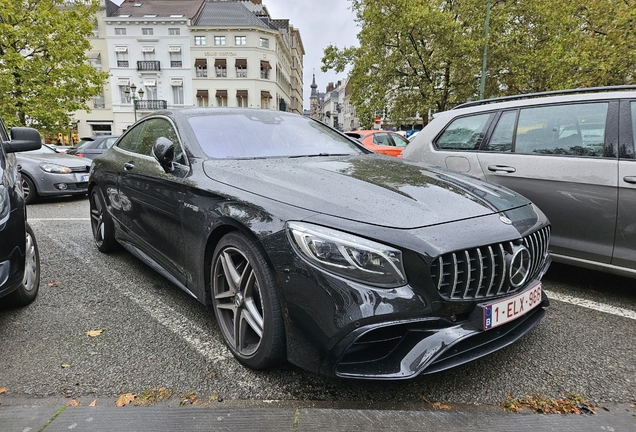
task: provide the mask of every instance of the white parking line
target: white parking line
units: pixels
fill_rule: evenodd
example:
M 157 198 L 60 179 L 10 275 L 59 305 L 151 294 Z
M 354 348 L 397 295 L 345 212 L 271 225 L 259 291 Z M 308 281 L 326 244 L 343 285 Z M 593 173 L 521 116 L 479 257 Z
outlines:
M 550 291 L 544 290 L 549 299 L 563 302 L 586 308 L 601 312 L 636 320 L 636 312 L 626 309 L 608 305 L 600 302 L 593 301 L 571 296 Z
M 29 222 L 33 221 L 37 222 L 48 221 L 90 221 L 90 218 L 32 218 L 28 217 L 27 219 Z

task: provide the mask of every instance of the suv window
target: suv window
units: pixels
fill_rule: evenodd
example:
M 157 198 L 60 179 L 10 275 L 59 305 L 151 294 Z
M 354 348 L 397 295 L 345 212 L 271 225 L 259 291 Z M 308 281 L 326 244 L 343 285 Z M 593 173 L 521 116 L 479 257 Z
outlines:
M 609 103 L 574 104 L 521 109 L 516 133 L 515 152 L 527 154 L 548 154 L 582 156 L 602 157 L 604 153 L 605 130 Z
M 490 113 L 483 114 L 459 118 L 453 121 L 444 131 L 439 137 L 436 142 L 436 146 L 441 149 L 472 150 L 478 149 L 484 137 L 486 126 L 491 115 Z

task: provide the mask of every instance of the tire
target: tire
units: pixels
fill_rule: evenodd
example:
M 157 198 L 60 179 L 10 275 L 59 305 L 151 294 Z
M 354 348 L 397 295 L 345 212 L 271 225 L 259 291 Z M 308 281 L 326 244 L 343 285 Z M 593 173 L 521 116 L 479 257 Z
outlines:
M 263 255 L 246 236 L 238 232 L 232 232 L 223 237 L 217 246 L 213 257 L 211 269 L 211 287 L 212 303 L 217 321 L 227 345 L 239 362 L 253 369 L 262 369 L 280 363 L 285 359 L 286 349 L 284 326 L 280 302 L 277 294 L 274 277 Z
M 91 226 L 95 244 L 100 252 L 107 253 L 115 251 L 119 249 L 119 244 L 115 238 L 114 231 L 114 224 L 106 208 L 102 194 L 99 188 L 95 186 L 90 193 L 89 204 L 90 204 Z
M 22 187 L 24 192 L 24 196 L 25 204 L 31 204 L 37 201 L 39 196 L 35 185 L 32 180 L 28 177 L 22 173 L 21 179 L 22 177 Z
M 7 296 L 7 301 L 11 306 L 20 307 L 28 305 L 34 301 L 39 290 L 40 278 L 40 265 L 39 252 L 35 236 L 30 226 L 27 223 L 26 228 L 25 272 L 22 283 L 17 289 Z

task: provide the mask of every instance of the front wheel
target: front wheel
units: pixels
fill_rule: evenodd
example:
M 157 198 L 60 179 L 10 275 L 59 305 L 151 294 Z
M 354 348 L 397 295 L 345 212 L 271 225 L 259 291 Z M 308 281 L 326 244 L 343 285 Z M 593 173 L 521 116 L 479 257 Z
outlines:
M 285 338 L 282 314 L 273 275 L 263 255 L 247 237 L 237 232 L 232 232 L 223 237 L 217 246 L 213 258 L 211 272 L 211 289 L 213 305 L 217 321 L 226 343 L 233 354 L 240 362 L 253 369 L 262 369 L 281 362 L 285 355 Z
M 26 230 L 25 270 L 22 284 L 6 298 L 10 305 L 20 307 L 25 306 L 34 301 L 39 290 L 40 278 L 40 263 L 38 246 L 32 229 L 27 223 Z
M 114 224 L 106 208 L 104 199 L 99 188 L 95 187 L 90 193 L 90 204 L 91 225 L 94 241 L 99 251 L 106 253 L 117 250 L 119 245 L 114 234 Z

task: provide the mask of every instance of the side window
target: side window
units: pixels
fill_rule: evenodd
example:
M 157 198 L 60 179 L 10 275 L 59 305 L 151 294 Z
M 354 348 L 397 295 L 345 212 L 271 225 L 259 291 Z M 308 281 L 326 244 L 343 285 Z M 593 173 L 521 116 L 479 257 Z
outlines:
M 632 102 L 630 103 L 631 111 L 631 117 L 632 131 L 632 135 L 634 143 L 634 147 L 636 150 L 636 102 Z
M 563 155 L 595 157 L 602 157 L 604 153 L 605 134 L 608 106 L 606 102 L 601 103 L 573 104 L 523 109 L 520 112 L 515 143 L 515 153 L 534 154 Z
M 455 119 L 444 131 L 438 138 L 435 144 L 439 149 L 464 150 L 477 150 L 479 147 L 484 137 L 486 126 L 492 114 L 488 113 Z
M 512 148 L 514 129 L 517 115 L 517 111 L 509 111 L 502 114 L 498 122 L 486 148 L 487 151 L 502 152 L 511 152 Z
M 141 145 L 143 150 L 143 154 L 148 155 L 152 155 L 152 148 L 158 138 L 163 137 L 167 138 L 174 144 L 175 162 L 181 164 L 185 164 L 185 158 L 177 135 L 171 123 L 165 119 L 155 118 L 156 119 L 151 119 L 146 122 L 147 126 L 144 130 L 141 139 Z
M 398 134 L 393 134 L 392 137 L 395 144 L 395 146 L 402 147 L 406 147 L 409 143 L 409 141 L 405 138 Z
M 146 122 L 144 122 L 137 125 L 132 129 L 125 134 L 118 144 L 118 147 L 124 150 L 132 152 L 138 153 L 139 139 L 143 129 L 144 129 Z
M 393 144 L 390 140 L 388 134 L 384 133 L 378 133 L 373 135 L 373 144 L 377 145 L 388 146 L 393 146 Z
M 111 148 L 117 139 L 118 138 L 110 138 L 106 140 L 105 141 L 105 148 L 107 149 Z

